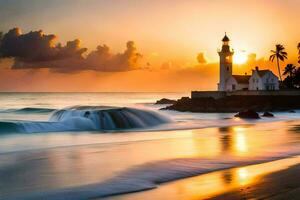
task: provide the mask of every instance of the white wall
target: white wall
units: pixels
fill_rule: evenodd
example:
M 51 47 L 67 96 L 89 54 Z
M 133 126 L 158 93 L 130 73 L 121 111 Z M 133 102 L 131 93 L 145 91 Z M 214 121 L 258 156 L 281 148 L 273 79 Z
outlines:
M 278 77 L 274 75 L 271 71 L 268 72 L 262 77 L 259 76 L 256 70 L 252 70 L 252 75 L 249 80 L 249 90 L 279 90 L 279 86 Z
M 232 74 L 232 58 L 233 52 L 227 51 L 229 52 L 225 51 L 225 52 L 222 51 L 220 52 L 219 53 L 220 60 L 219 73 L 220 78 L 219 76 L 218 90 L 221 91 L 226 91 L 226 81 Z
M 225 86 L 226 91 L 233 91 L 233 89 L 232 85 L 235 85 L 235 90 L 243 90 L 244 88 L 248 88 L 248 84 L 241 84 L 237 83 L 236 79 L 232 76 L 226 81 L 226 88 Z
M 237 89 L 237 85 L 238 85 L 237 81 L 232 77 L 230 77 L 226 82 L 225 90 L 228 91 L 232 91 L 233 89 L 232 90 L 232 85 L 235 85 L 236 89 L 235 90 Z
M 262 80 L 258 74 L 256 70 L 252 70 L 252 75 L 249 80 L 249 90 L 263 90 L 263 85 Z
M 279 82 L 277 76 L 276 76 L 271 72 L 266 73 L 262 78 L 263 88 L 265 90 L 279 90 Z

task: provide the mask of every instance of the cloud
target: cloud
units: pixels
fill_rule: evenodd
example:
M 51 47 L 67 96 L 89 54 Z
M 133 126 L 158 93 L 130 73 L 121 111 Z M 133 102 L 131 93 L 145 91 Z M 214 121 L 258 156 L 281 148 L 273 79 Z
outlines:
M 7 60 L 0 64 L 0 91 L 29 92 L 27 91 L 36 92 L 46 91 L 49 92 L 79 92 L 95 92 L 99 91 L 108 92 L 124 92 L 128 91 L 145 92 L 179 92 L 195 90 L 212 90 L 216 88 L 216 83 L 218 80 L 218 63 L 209 63 L 198 67 L 183 69 L 174 68 L 169 70 L 158 69 L 150 70 L 134 70 L 123 72 L 107 72 L 105 73 L 97 71 L 81 71 L 77 73 L 71 73 L 65 74 L 61 73 L 51 72 L 47 69 L 40 69 L 12 70 L 4 67 L 11 63 Z
M 203 52 L 199 52 L 201 53 L 198 53 L 197 58 L 197 60 L 199 64 L 203 64 L 207 63 L 207 61 Z
M 14 69 L 48 68 L 53 71 L 68 73 L 69 72 L 74 72 L 86 70 L 105 71 L 126 71 L 140 68 L 138 64 L 142 56 L 138 51 L 133 41 L 128 41 L 124 53 L 112 54 L 108 46 L 104 45 L 99 45 L 96 50 L 89 53 L 86 58 L 83 55 L 88 49 L 81 47 L 80 40 L 76 39 L 72 41 L 68 41 L 64 47 L 61 43 L 55 44 L 56 36 L 52 34 L 48 35 L 43 33 L 43 31 L 33 31 L 23 34 L 19 28 L 10 29 L 6 34 L 4 34 L 0 42 L 0 54 L 2 58 L 14 58 L 15 61 L 12 67 Z
M 56 45 L 54 44 L 56 36 L 52 34 L 48 35 L 44 34 L 43 31 L 32 31 L 26 34 L 22 34 L 20 28 L 14 28 L 9 31 L 3 35 L 0 51 L 1 50 L 2 57 L 12 57 L 22 62 L 36 62 L 49 61 L 69 58 L 74 57 L 81 58 L 83 53 L 88 50 L 85 48 L 80 48 L 80 40 L 68 41 L 65 47 L 60 44 Z
M 248 63 L 250 63 L 251 64 L 256 62 L 257 56 L 255 53 L 252 53 L 248 54 L 247 64 Z
M 169 70 L 179 68 L 178 66 L 173 63 L 175 62 L 169 61 L 165 62 L 163 62 L 161 66 L 161 69 L 165 70 Z
M 93 51 L 87 56 L 86 61 L 88 68 L 98 71 L 126 71 L 130 70 L 139 69 L 138 63 L 142 56 L 140 53 L 138 53 L 137 49 L 134 42 L 132 41 L 128 41 L 126 46 L 126 50 L 122 53 L 120 53 L 115 55 L 111 53 L 109 47 L 106 45 L 98 45 L 97 50 Z
M 265 61 L 264 57 L 260 57 L 259 59 L 255 53 L 252 53 L 248 54 L 248 57 L 246 65 L 251 68 L 255 68 L 253 67 L 257 66 L 264 68 L 268 68 L 271 69 L 272 64 L 268 59 L 266 60 Z

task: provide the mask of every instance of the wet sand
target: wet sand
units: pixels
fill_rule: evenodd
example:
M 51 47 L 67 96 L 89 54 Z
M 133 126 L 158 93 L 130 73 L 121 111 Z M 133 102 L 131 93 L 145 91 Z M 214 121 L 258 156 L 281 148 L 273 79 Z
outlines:
M 146 200 L 150 199 L 179 200 L 201 200 L 199 199 L 222 200 L 261 199 L 281 200 L 286 199 L 292 200 L 300 199 L 300 156 L 294 157 L 266 163 L 255 165 L 224 170 L 194 177 L 180 180 L 161 185 L 159 188 L 152 190 L 107 198 L 111 200 L 118 200 L 141 199 Z
M 248 125 L 192 130 L 134 133 L 108 134 L 72 134 L 59 137 L 55 134 L 47 135 L 36 135 L 35 143 L 48 143 L 54 140 L 66 140 L 73 144 L 79 141 L 84 141 L 93 145 L 83 145 L 64 147 L 58 147 L 27 151 L 6 153 L 0 154 L 0 199 L 1 199 L 44 191 L 57 191 L 67 188 L 72 188 L 85 185 L 104 182 L 108 179 L 128 172 L 136 167 L 147 173 L 147 163 L 158 163 L 162 161 L 172 165 L 166 165 L 167 173 L 175 166 L 171 163 L 175 159 L 186 161 L 191 159 L 216 161 L 222 164 L 222 160 L 236 159 L 240 160 L 251 161 L 260 156 L 271 156 L 280 152 L 284 154 L 299 149 L 300 140 L 299 127 L 300 121 L 286 121 Z M 145 200 L 160 199 L 191 199 L 226 198 L 218 195 L 233 195 L 227 197 L 231 199 L 235 195 L 238 199 L 245 193 L 239 190 L 259 184 L 262 177 L 285 170 L 300 163 L 300 158 L 296 157 L 259 165 L 235 168 L 206 174 L 162 184 L 155 184 L 156 189 L 124 195 L 114 196 L 107 199 L 141 199 Z M 103 144 L 105 138 L 112 142 Z M 272 187 L 262 182 L 268 188 Z M 123 137 L 125 141 L 119 140 Z M 181 165 L 180 161 L 176 166 Z M 263 188 L 262 185 L 256 188 Z
M 207 199 L 222 200 L 248 199 L 260 199 L 283 200 L 296 200 L 300 199 L 300 164 L 290 167 L 287 169 L 283 170 L 260 177 L 258 177 L 256 182 L 245 186 L 241 186 L 236 189 L 229 191 L 227 191 L 223 194 Z

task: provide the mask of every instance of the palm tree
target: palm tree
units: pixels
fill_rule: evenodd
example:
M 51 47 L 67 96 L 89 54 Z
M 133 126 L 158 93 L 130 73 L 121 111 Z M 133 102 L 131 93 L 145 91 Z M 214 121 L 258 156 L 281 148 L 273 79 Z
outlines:
M 287 52 L 285 52 L 285 49 L 283 45 L 279 44 L 276 45 L 276 50 L 271 50 L 271 54 L 272 53 L 269 58 L 269 60 L 273 62 L 275 58 L 276 58 L 278 70 L 278 74 L 279 74 L 280 81 L 282 81 L 281 75 L 279 62 L 280 60 L 283 61 L 286 59 L 287 59 Z
M 283 75 L 285 75 L 289 74 L 290 77 L 293 77 L 295 73 L 296 67 L 292 64 L 287 64 L 287 65 L 284 70 Z

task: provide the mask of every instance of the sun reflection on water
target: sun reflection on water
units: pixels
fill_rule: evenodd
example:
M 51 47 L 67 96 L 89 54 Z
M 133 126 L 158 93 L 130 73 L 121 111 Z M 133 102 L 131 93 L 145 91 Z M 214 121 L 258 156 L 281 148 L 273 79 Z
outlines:
M 236 171 L 237 181 L 238 179 L 238 184 L 243 185 L 247 184 L 247 183 L 251 182 L 249 177 L 249 173 L 247 168 L 241 167 L 243 168 L 238 168 Z
M 237 152 L 243 153 L 248 152 L 248 147 L 247 140 L 245 132 L 245 128 L 243 127 L 236 127 L 234 128 L 235 136 L 235 148 Z
M 236 149 L 240 152 L 247 152 L 248 150 L 248 148 L 245 135 L 241 133 L 237 133 L 236 136 Z

